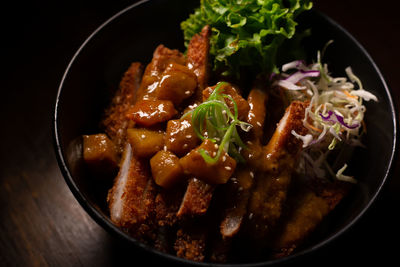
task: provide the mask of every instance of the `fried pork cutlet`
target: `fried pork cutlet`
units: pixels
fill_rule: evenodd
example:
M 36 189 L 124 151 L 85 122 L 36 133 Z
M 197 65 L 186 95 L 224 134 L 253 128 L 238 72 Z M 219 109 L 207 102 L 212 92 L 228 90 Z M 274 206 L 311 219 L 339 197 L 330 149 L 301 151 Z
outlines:
M 151 61 L 144 70 L 140 63 L 133 63 L 125 73 L 102 123 L 108 136 L 116 146 L 118 154 L 122 154 L 118 174 L 107 197 L 112 222 L 135 238 L 166 253 L 175 253 L 179 257 L 195 261 L 209 260 L 219 262 L 227 262 L 238 247 L 237 242 L 250 241 L 255 245 L 244 249 L 252 250 L 257 246 L 257 252 L 271 251 L 274 258 L 286 256 L 295 250 L 347 193 L 347 186 L 342 183 L 321 183 L 312 179 L 291 190 L 292 176 L 302 144 L 291 131 L 304 136 L 307 132 L 302 123 L 308 102 L 293 101 L 289 106 L 272 134 L 266 124 L 268 93 L 257 81 L 246 100 L 237 88 L 227 83 L 220 88 L 223 94 L 228 95 L 226 103 L 232 112 L 237 108 L 239 120 L 244 120 L 253 126 L 251 132 L 243 137 L 248 148 L 240 152 L 247 162 L 243 166 L 225 153 L 215 165 L 209 165 L 196 149 L 202 148 L 210 155 L 216 154 L 217 147 L 208 139 L 199 145 L 201 139 L 196 137 L 189 118 L 178 120 L 180 115 L 208 98 L 216 87 L 208 87 L 210 75 L 209 68 L 210 26 L 205 26 L 200 33 L 194 35 L 188 46 L 187 59 L 181 52 L 159 45 L 155 50 Z M 162 158 L 163 165 L 157 163 L 156 154 L 170 155 L 171 162 Z M 165 166 L 176 166 L 174 175 L 158 175 L 167 173 Z M 273 134 L 267 145 L 265 138 Z M 230 165 L 218 164 L 230 160 Z
M 234 174 L 234 179 L 228 184 L 230 197 L 229 206 L 227 208 L 220 227 L 223 238 L 230 238 L 237 234 L 239 231 L 243 221 L 243 217 L 247 214 L 247 205 L 253 185 L 255 173 L 254 166 L 249 166 L 241 169 Z M 255 88 L 250 91 L 247 99 L 250 109 L 247 116 L 247 122 L 253 126 L 252 130 L 252 134 L 248 143 L 252 147 L 257 146 L 261 147 L 261 139 L 263 135 L 263 128 L 266 115 L 266 106 L 268 98 L 267 93 L 263 90 Z M 249 159 L 248 153 L 246 156 L 250 163 L 258 159 Z
M 275 132 L 268 144 L 265 147 L 263 152 L 261 168 L 256 178 L 255 184 L 250 198 L 248 207 L 249 219 L 247 225 L 246 230 L 250 237 L 263 243 L 274 226 L 281 216 L 283 205 L 286 199 L 287 193 L 291 180 L 291 175 L 296 164 L 296 160 L 301 148 L 301 141 L 297 140 L 290 132 L 293 130 L 300 134 L 305 134 L 306 130 L 303 125 L 302 121 L 307 104 L 299 101 L 293 101 L 286 110 L 284 115 L 279 123 Z
M 152 214 L 154 209 L 155 187 L 153 180 L 150 175 L 146 163 L 136 158 L 133 153 L 129 142 L 125 147 L 122 158 L 120 169 L 113 186 L 110 190 L 108 194 L 107 200 L 109 204 L 110 213 L 110 217 L 114 224 L 129 232 L 133 236 L 141 240 L 149 235 L 151 228 Z
M 183 198 L 179 209 L 176 216 L 182 217 L 180 216 L 188 215 L 192 216 L 205 214 L 209 206 L 215 186 L 214 185 L 210 185 L 196 178 L 191 178 L 188 182 L 187 188 Z
M 273 252 L 273 257 L 278 258 L 290 255 L 315 229 L 322 221 L 337 205 L 348 192 L 351 185 L 348 183 L 337 181 L 333 182 L 316 178 L 311 178 L 306 181 L 296 181 L 293 193 L 288 196 L 287 210 L 280 223 L 272 240 L 270 246 Z
M 187 225 L 183 227 L 177 231 L 176 240 L 174 244 L 174 248 L 177 256 L 183 258 L 194 261 L 200 261 L 198 262 L 204 261 L 205 257 L 206 241 L 206 236 L 207 232 L 204 226 L 200 227 L 195 227 Z
M 209 45 L 210 47 L 209 40 L 211 32 L 211 28 L 209 25 L 205 25 L 199 34 L 194 35 L 191 40 L 188 47 L 187 54 L 187 64 L 189 68 L 196 74 L 198 83 L 198 87 L 194 95 L 194 100 L 200 102 L 201 102 L 202 98 L 202 91 L 207 87 L 209 79 Z
M 193 102 L 202 102 L 202 95 L 203 91 L 208 84 L 209 74 L 208 58 L 209 52 L 209 39 L 211 30 L 210 26 L 206 25 L 199 34 L 194 35 L 189 44 L 187 54 L 187 66 L 197 75 L 198 86 L 191 100 Z M 189 215 L 197 215 L 204 214 L 207 210 L 210 203 L 215 186 L 207 184 L 193 177 L 189 179 L 180 208 L 178 212 L 178 216 Z
M 118 89 L 113 98 L 110 107 L 106 110 L 104 119 L 101 124 L 107 134 L 115 144 L 118 152 L 120 155 L 122 153 L 126 139 L 126 130 L 131 122 L 126 116 L 126 112 L 132 107 L 136 100 L 136 94 L 141 82 L 143 70 L 142 64 L 138 62 L 133 62 L 123 76 Z

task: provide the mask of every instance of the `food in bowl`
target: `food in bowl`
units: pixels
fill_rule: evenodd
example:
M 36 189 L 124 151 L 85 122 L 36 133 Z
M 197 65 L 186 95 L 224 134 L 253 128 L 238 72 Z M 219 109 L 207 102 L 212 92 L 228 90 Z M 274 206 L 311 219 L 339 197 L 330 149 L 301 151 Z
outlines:
M 189 260 L 223 262 L 240 261 L 242 257 L 267 257 L 276 258 L 290 255 L 310 234 L 348 192 L 355 180 L 344 173 L 347 165 L 330 167 L 326 152 L 333 150 L 339 141 L 346 140 L 358 146 L 363 127 L 364 106 L 362 100 L 377 99 L 364 88 L 349 68 L 347 72 L 353 83 L 344 78 L 332 78 L 318 56 L 317 63 L 308 65 L 302 61 L 296 60 L 284 65 L 278 75 L 273 61 L 268 61 L 266 69 L 260 68 L 263 75 L 255 75 L 250 84 L 241 82 L 240 71 L 248 65 L 234 66 L 229 63 L 220 67 L 214 61 L 222 58 L 210 52 L 218 41 L 212 40 L 218 26 L 211 23 L 205 25 L 191 36 L 186 55 L 176 50 L 160 45 L 155 49 L 152 60 L 144 69 L 141 63 L 134 61 L 124 75 L 101 124 L 105 133 L 84 137 L 84 158 L 90 170 L 115 178 L 107 197 L 111 220 L 130 235 L 148 245 Z M 239 20 L 238 27 L 231 23 L 232 29 L 243 27 L 243 20 Z M 271 1 L 264 1 L 272 8 L 278 9 Z M 203 5 L 220 1 L 202 1 Z M 232 40 L 232 48 L 241 41 Z M 284 9 L 285 4 L 279 2 L 278 7 Z M 270 58 L 278 56 L 268 51 Z

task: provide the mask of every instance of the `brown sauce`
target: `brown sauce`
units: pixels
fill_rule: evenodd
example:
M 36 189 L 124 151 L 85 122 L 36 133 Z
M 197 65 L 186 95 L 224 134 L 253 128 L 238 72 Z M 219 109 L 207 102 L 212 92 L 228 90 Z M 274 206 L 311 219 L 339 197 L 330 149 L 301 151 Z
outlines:
M 341 184 L 325 186 L 315 186 L 313 181 L 301 185 L 291 193 L 293 182 L 292 174 L 297 162 L 302 143 L 291 134 L 292 129 L 302 135 L 306 131 L 301 122 L 308 103 L 294 101 L 286 109 L 281 106 L 274 111 L 270 109 L 268 89 L 256 82 L 246 96 L 236 85 L 226 83 L 221 92 L 229 96 L 226 104 L 233 111 L 233 100 L 237 106 L 240 119 L 252 125 L 252 129 L 247 133 L 238 129 L 246 145 L 239 151 L 245 162 L 240 162 L 224 151 L 214 164 L 207 163 L 199 151 L 206 151 L 207 155 L 216 156 L 218 144 L 199 138 L 193 128 L 191 116 L 180 119 L 186 112 L 207 99 L 216 87 L 209 84 L 208 49 L 209 27 L 205 27 L 202 32 L 193 38 L 186 57 L 180 52 L 161 45 L 157 47 L 142 76 L 141 63 L 133 63 L 123 77 L 118 90 L 102 123 L 106 135 L 86 137 L 86 140 L 100 140 L 104 145 L 87 142 L 85 150 L 90 152 L 84 159 L 99 171 L 108 168 L 104 162 L 119 166 L 119 172 L 108 195 L 111 220 L 135 238 L 162 251 L 195 261 L 228 261 L 237 260 L 236 251 L 241 250 L 276 257 L 286 256 L 293 252 L 335 206 L 345 194 Z M 271 118 L 282 118 L 272 123 Z

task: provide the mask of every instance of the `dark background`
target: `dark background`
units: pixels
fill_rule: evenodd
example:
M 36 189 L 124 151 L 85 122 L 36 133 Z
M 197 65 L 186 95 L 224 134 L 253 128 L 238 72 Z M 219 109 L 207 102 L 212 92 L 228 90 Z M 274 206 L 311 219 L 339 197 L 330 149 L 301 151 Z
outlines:
M 70 59 L 86 37 L 103 22 L 118 11 L 136 1 L 132 0 L 104 1 L 62 1 L 19 2 L 11 5 L 2 5 L 1 42 L 1 93 L 3 100 L 0 106 L 1 123 L 0 138 L 0 266 L 106 266 L 122 264 L 139 265 L 139 260 L 146 259 L 147 263 L 155 263 L 161 261 L 110 236 L 87 215 L 74 198 L 65 183 L 57 164 L 53 147 L 51 124 L 56 93 L 63 73 Z M 377 200 L 357 224 L 337 240 L 317 253 L 305 259 L 303 263 L 309 265 L 367 264 L 380 263 L 384 266 L 398 261 L 400 219 L 398 215 L 400 201 L 399 164 L 397 160 L 395 170 Z M 394 0 L 371 1 L 355 0 L 325 0 L 315 2 L 315 7 L 327 14 L 354 35 L 371 55 L 386 78 L 397 103 L 400 95 L 399 53 L 400 19 Z

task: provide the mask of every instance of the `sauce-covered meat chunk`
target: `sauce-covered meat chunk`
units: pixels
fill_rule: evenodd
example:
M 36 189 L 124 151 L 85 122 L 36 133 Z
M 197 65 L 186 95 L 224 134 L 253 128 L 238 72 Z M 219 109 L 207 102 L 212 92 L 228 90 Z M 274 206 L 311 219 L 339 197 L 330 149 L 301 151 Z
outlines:
M 237 88 L 228 83 L 224 83 L 220 88 L 220 93 L 225 94 L 231 97 L 232 97 L 233 101 L 236 103 L 238 111 L 238 117 L 240 120 L 244 120 L 247 116 L 250 108 L 248 103 L 241 95 Z M 207 100 L 216 87 L 217 86 L 212 86 L 214 87 L 207 87 L 207 88 L 203 90 L 203 101 Z M 234 113 L 234 103 L 229 98 L 225 98 L 225 100 L 232 113 Z
M 93 135 L 83 135 L 83 157 L 86 163 L 91 170 L 97 173 L 101 173 L 103 172 L 107 173 L 111 173 L 117 169 L 117 164 L 118 160 L 116 148 L 113 142 L 104 134 L 97 134 Z
M 168 121 L 167 125 L 166 134 L 166 146 L 168 150 L 174 153 L 179 156 L 183 156 L 197 146 L 200 140 L 197 136 L 192 126 L 189 117 L 188 119 L 172 120 Z
M 146 157 L 150 157 L 162 149 L 164 145 L 164 139 L 165 133 L 161 131 L 150 130 L 145 128 L 132 128 L 127 130 L 127 137 L 128 141 L 131 145 L 135 155 L 142 158 Z
M 159 45 L 154 52 L 152 60 L 147 66 L 143 75 L 142 81 L 137 95 L 137 99 L 147 98 L 153 96 L 154 96 L 155 92 L 160 80 L 160 76 L 171 63 L 176 63 L 182 65 L 186 65 L 186 60 L 184 56 L 180 51 L 173 49 L 168 48 L 163 45 Z
M 182 168 L 179 163 L 179 158 L 171 152 L 167 151 L 161 150 L 151 158 L 150 162 L 151 170 L 154 179 L 157 184 L 163 187 L 168 188 L 175 184 L 179 181 L 183 174 Z
M 226 183 L 233 173 L 236 167 L 236 161 L 226 153 L 224 151 L 223 153 L 216 163 L 212 164 L 206 162 L 203 157 L 199 152 L 199 150 L 203 150 L 211 156 L 215 157 L 217 152 L 218 146 L 212 142 L 207 138 L 198 148 L 194 149 L 185 156 L 180 159 L 180 163 L 183 168 L 185 173 L 190 174 L 208 183 L 213 184 L 221 184 Z
M 194 73 L 185 66 L 175 63 L 171 63 L 161 75 L 160 80 L 156 89 L 155 94 L 156 98 L 163 100 L 169 100 L 173 102 L 176 107 L 185 99 L 189 98 L 194 92 L 197 86 L 197 79 Z
M 173 117 L 177 114 L 177 112 L 172 102 L 167 100 L 147 99 L 142 99 L 135 104 L 127 113 L 127 117 L 133 120 L 137 124 L 141 126 L 148 127 L 155 125 L 159 123 L 167 121 Z

